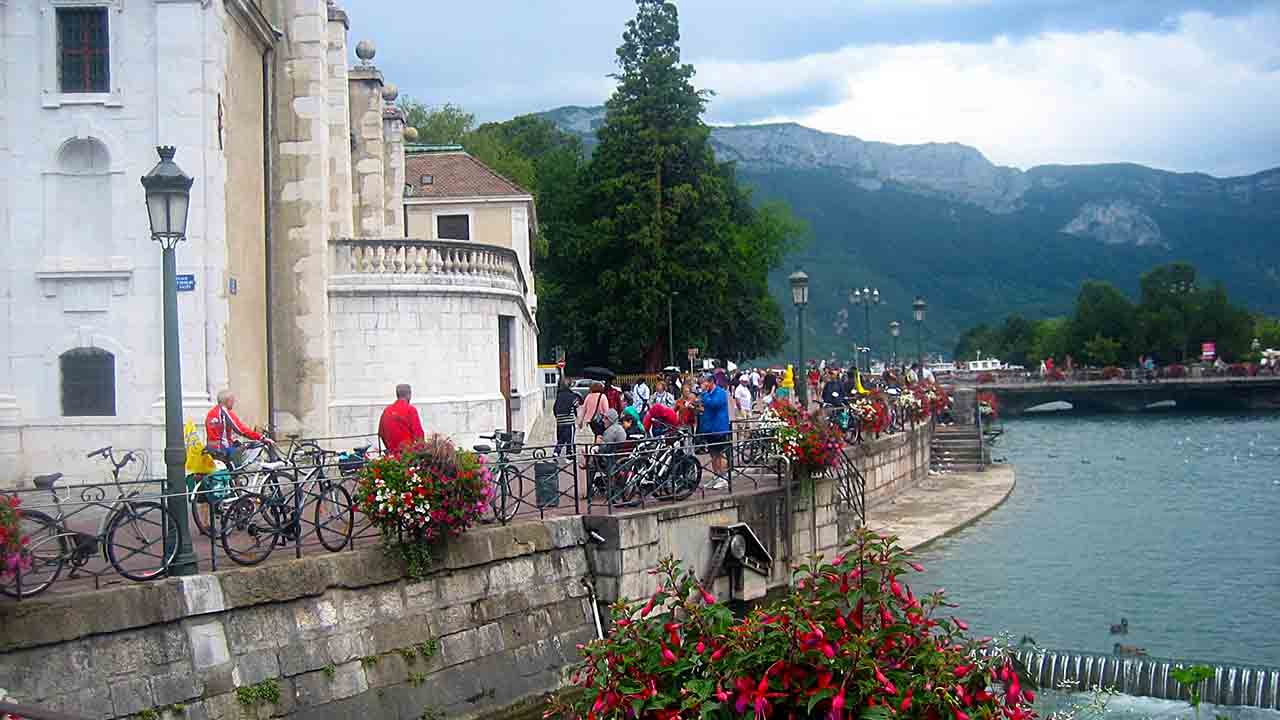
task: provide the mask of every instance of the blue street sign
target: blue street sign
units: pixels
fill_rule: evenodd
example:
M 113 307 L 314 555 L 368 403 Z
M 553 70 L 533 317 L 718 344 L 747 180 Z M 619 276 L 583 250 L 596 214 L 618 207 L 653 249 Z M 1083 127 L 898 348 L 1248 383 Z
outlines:
M 191 292 L 195 290 L 195 274 L 178 274 L 176 277 L 176 290 L 179 292 Z

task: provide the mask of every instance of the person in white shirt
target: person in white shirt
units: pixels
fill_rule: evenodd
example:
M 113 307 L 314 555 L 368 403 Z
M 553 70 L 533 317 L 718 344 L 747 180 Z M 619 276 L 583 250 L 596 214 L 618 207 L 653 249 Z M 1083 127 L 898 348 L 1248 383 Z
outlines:
M 759 397 L 760 394 L 762 377 L 758 370 L 753 368 L 750 374 L 750 387 L 753 397 Z
M 644 378 L 641 378 L 632 389 L 632 406 L 637 408 L 642 416 L 649 409 L 651 395 L 650 390 Z
M 753 400 L 751 392 L 749 388 L 749 379 L 745 376 L 740 378 L 738 386 L 734 390 L 733 396 L 738 412 L 739 418 L 744 418 L 750 415 L 752 407 Z
M 921 374 L 923 380 L 927 382 L 933 382 L 935 378 L 932 370 L 926 365 L 922 367 Z

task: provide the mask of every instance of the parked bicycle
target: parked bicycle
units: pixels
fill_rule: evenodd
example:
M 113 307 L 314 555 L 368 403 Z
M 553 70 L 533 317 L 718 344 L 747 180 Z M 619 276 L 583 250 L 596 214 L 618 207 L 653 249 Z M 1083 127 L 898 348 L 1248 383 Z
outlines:
M 308 508 L 318 543 L 330 552 L 340 551 L 350 543 L 354 529 L 354 506 L 349 492 L 342 484 L 340 466 L 332 461 L 341 453 L 319 449 L 307 470 L 286 462 L 269 468 L 258 491 L 244 490 L 227 504 L 221 515 L 221 526 L 216 530 L 226 555 L 240 565 L 255 565 L 265 561 L 276 547 L 300 542 L 305 531 L 304 516 Z
M 236 446 L 234 454 L 211 453 L 208 449 L 204 451 L 225 467 L 208 474 L 188 475 L 189 503 L 194 522 L 199 532 L 206 537 L 213 537 L 215 527 L 225 526 L 224 516 L 233 501 L 251 493 L 260 493 L 270 473 L 289 466 L 292 462 L 283 460 L 275 443 L 264 440 L 242 443 Z
M 67 513 L 63 503 L 70 500 L 59 493 L 62 472 L 37 476 L 32 480 L 36 488 L 47 491 L 52 498 L 55 515 L 24 507 L 22 514 L 22 532 L 30 539 L 25 551 L 31 568 L 0 582 L 0 593 L 19 598 L 34 596 L 48 589 L 59 577 L 66 566 L 72 567 L 68 577 L 77 577 L 91 559 L 100 555 L 123 577 L 138 582 L 164 576 L 178 549 L 178 526 L 166 505 L 155 500 L 137 498 L 141 491 L 122 487 L 120 473 L 133 463 L 143 464 L 140 453 L 128 450 L 118 461 L 110 445 L 88 453 L 87 458 L 103 457 L 110 465 L 116 496 L 108 503 L 102 486 L 90 486 L 81 492 L 83 505 Z M 67 523 L 70 518 L 91 508 L 103 509 L 96 531 L 91 533 L 72 529 Z
M 694 454 L 692 437 L 688 428 L 671 428 L 662 436 L 639 440 L 620 448 L 611 448 L 614 452 L 598 449 L 588 457 L 588 498 L 603 496 L 609 504 L 623 505 L 636 504 L 650 495 L 656 499 L 678 501 L 688 498 L 700 486 L 703 469 Z
M 481 435 L 480 439 L 493 440 L 493 445 L 477 444 L 473 448 L 476 452 L 487 454 L 496 451 L 496 460 L 492 467 L 494 477 L 495 491 L 490 504 L 495 520 L 504 524 L 510 522 L 515 516 L 522 501 L 523 494 L 527 486 L 531 485 L 527 474 L 511 458 L 523 452 L 524 436 L 523 431 L 508 431 L 496 430 L 490 435 Z

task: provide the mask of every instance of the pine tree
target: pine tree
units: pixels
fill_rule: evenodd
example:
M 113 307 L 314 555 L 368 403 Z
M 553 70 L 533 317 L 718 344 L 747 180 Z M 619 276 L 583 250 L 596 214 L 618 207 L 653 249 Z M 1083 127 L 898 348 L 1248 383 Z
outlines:
M 798 229 L 788 212 L 777 207 L 753 208 L 745 191 L 738 186 L 732 167 L 716 163 L 708 129 L 701 117 L 710 94 L 693 88 L 694 67 L 680 61 L 678 12 L 674 4 L 663 0 L 637 0 L 637 16 L 629 22 L 617 52 L 617 88 L 607 103 L 605 120 L 586 177 L 581 217 L 584 232 L 567 248 L 552 248 L 553 255 L 569 251 L 579 277 L 575 283 L 561 277 L 559 304 L 581 323 L 584 355 L 632 368 L 641 361 L 649 370 L 667 362 L 667 303 L 673 292 L 676 345 L 697 344 L 707 353 L 752 357 L 776 351 L 784 336 L 780 310 L 768 294 L 767 272 L 780 263 L 785 240 Z

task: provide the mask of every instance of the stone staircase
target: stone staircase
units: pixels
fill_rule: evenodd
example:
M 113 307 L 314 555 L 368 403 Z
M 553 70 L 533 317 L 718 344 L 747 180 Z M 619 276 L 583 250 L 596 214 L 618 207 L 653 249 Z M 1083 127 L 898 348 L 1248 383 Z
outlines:
M 930 469 L 935 471 L 966 472 L 982 471 L 986 465 L 985 450 L 982 446 L 979 428 L 975 425 L 964 425 L 957 424 L 946 426 L 940 425 L 936 427 L 931 445 Z

